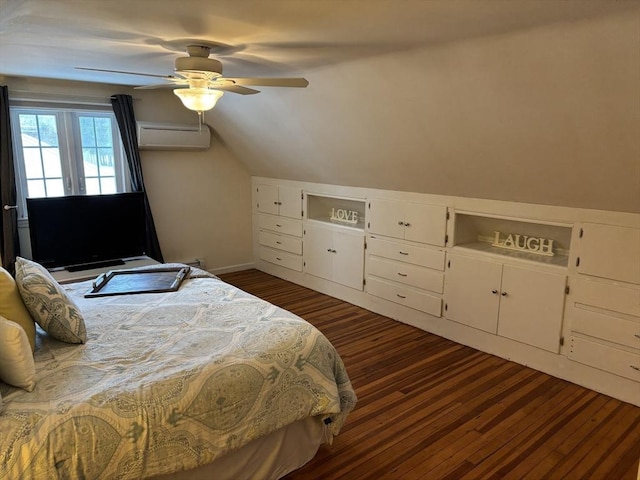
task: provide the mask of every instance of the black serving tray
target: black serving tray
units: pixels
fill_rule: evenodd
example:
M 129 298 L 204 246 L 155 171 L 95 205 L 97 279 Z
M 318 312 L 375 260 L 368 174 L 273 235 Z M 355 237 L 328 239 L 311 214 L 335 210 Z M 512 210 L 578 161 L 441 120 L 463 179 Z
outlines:
M 86 298 L 106 296 L 138 294 L 145 293 L 158 293 L 176 291 L 190 271 L 190 267 L 179 267 L 144 269 L 118 270 L 113 270 L 101 275 L 94 280 L 92 287 L 84 296 Z

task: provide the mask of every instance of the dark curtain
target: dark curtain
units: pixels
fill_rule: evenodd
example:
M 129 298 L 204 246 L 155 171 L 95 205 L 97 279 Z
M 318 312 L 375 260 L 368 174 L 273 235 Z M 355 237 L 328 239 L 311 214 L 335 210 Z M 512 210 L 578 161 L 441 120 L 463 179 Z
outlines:
M 138 147 L 138 142 L 135 117 L 133 107 L 133 98 L 129 95 L 118 94 L 111 97 L 111 101 L 121 136 L 129 166 L 131 176 L 132 188 L 136 191 L 143 192 L 146 214 L 147 252 L 148 256 L 160 262 L 164 262 L 159 243 L 148 198 L 145 189 L 141 165 L 140 154 Z
M 0 242 L 0 255 L 3 267 L 13 275 L 15 258 L 20 254 L 17 223 L 17 200 L 14 165 L 9 106 L 8 86 L 0 86 L 0 227 L 1 231 Z

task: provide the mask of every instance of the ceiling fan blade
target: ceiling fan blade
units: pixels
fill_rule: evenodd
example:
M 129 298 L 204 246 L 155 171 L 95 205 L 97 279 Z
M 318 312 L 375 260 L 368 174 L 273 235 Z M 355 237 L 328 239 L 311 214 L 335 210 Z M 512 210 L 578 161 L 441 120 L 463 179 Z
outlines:
M 143 73 L 114 70 L 93 68 L 85 67 L 75 67 L 75 69 L 82 70 L 101 72 L 122 74 L 142 76 L 170 79 L 174 79 L 179 78 L 172 75 L 163 75 Z
M 211 85 L 211 88 L 218 90 L 245 95 L 248 95 L 260 93 L 261 91 L 237 85 L 232 84 L 228 84 L 216 85 Z
M 224 79 L 232 81 L 239 85 L 261 86 L 276 87 L 296 87 L 303 88 L 308 86 L 309 82 L 304 78 L 293 78 L 295 77 L 287 78 L 242 78 L 224 77 Z

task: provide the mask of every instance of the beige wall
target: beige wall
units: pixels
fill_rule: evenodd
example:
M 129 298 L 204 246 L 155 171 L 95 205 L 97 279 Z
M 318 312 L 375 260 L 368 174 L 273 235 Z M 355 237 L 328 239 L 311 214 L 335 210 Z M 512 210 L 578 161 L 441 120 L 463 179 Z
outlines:
M 204 258 L 205 268 L 213 271 L 252 262 L 251 229 L 251 177 L 245 168 L 214 133 L 209 151 L 141 151 L 144 178 L 165 261 L 189 261 Z M 137 120 L 197 124 L 197 115 L 185 109 L 170 91 L 141 91 L 119 86 L 0 77 L 1 83 L 9 85 L 10 98 L 46 98 L 108 103 L 109 96 L 114 93 L 127 93 L 134 97 L 134 107 Z
M 640 9 L 572 23 L 560 23 L 496 36 L 484 37 L 362 59 L 303 72 L 311 84 L 305 91 L 273 90 L 247 99 L 225 96 L 215 114 L 220 117 L 221 134 L 254 175 L 323 183 L 618 211 L 640 212 Z

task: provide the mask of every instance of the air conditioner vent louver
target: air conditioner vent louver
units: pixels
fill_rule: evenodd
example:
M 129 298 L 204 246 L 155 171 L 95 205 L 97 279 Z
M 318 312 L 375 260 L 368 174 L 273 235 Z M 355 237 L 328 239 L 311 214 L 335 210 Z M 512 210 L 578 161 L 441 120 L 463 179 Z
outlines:
M 199 125 L 177 124 L 142 122 L 137 122 L 138 145 L 141 150 L 205 150 L 209 148 L 211 135 L 208 125 L 197 126 Z

